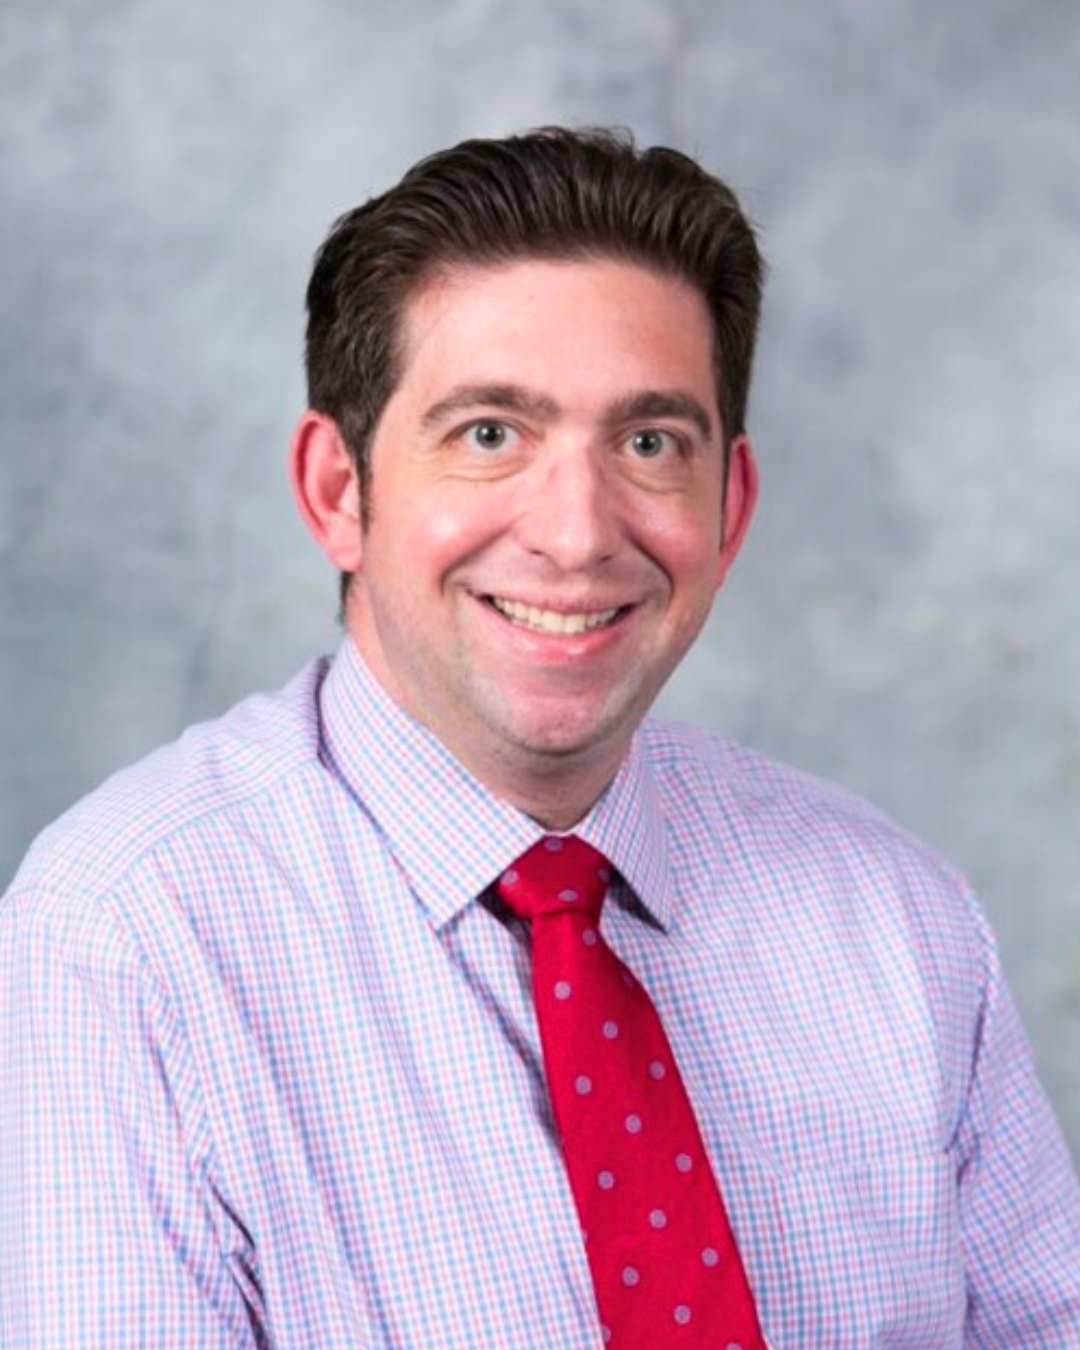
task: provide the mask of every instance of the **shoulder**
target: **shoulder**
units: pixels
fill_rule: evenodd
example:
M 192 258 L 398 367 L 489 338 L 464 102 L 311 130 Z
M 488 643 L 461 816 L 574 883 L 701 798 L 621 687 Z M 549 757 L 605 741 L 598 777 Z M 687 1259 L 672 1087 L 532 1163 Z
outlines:
M 32 845 L 0 909 L 59 918 L 64 911 L 91 909 L 97 899 L 116 890 L 150 858 L 177 843 L 212 834 L 222 821 L 251 803 L 271 799 L 296 775 L 317 764 L 319 739 L 317 698 L 327 661 L 311 661 L 283 690 L 249 696 L 219 718 L 189 727 L 178 739 L 110 777 L 46 829 Z
M 709 850 L 713 863 L 745 879 L 747 889 L 773 899 L 780 908 L 796 905 L 832 923 L 896 923 L 912 947 L 938 964 L 943 959 L 971 975 L 987 956 L 988 931 L 979 906 L 965 878 L 932 846 L 909 832 L 872 803 L 841 786 L 772 759 L 750 747 L 703 729 L 651 720 L 644 727 L 645 748 L 677 849 Z
M 967 879 L 932 846 L 913 835 L 877 807 L 849 790 L 781 763 L 732 740 L 693 728 L 653 722 L 646 725 L 647 753 L 665 819 L 669 849 L 685 882 L 713 896 L 712 922 L 724 925 L 721 917 L 737 913 L 746 944 L 765 943 L 770 962 L 807 990 L 807 1006 L 819 1007 L 837 971 L 846 973 L 837 995 L 841 1002 L 863 996 L 874 1009 L 889 990 L 903 1022 L 931 1027 L 941 1079 L 956 1085 L 954 1102 L 963 1101 L 981 1017 L 1000 975 L 994 936 Z
M 683 812 L 696 804 L 749 824 L 788 822 L 791 831 L 801 822 L 818 821 L 854 835 L 887 838 L 902 847 L 911 846 L 928 858 L 932 851 L 905 832 L 875 805 L 842 786 L 773 759 L 755 749 L 730 738 L 692 726 L 650 719 L 644 726 L 645 752 L 667 804 Z

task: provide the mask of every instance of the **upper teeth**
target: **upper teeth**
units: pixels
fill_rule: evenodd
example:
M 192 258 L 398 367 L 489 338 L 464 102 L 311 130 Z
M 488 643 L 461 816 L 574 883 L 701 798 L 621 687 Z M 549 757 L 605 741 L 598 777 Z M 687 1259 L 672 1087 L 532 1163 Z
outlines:
M 492 602 L 499 611 L 516 623 L 542 631 L 561 634 L 579 634 L 602 626 L 610 622 L 618 612 L 617 608 L 589 613 L 566 613 L 547 610 L 513 601 L 492 597 Z

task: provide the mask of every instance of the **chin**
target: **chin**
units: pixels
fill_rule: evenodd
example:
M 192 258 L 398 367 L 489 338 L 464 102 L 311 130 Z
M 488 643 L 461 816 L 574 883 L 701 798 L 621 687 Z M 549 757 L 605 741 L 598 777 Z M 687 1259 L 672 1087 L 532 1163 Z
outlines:
M 507 727 L 507 739 L 519 746 L 523 753 L 548 758 L 567 759 L 582 755 L 598 756 L 604 747 L 617 743 L 625 747 L 641 718 L 629 718 L 625 711 L 604 710 L 598 714 L 582 715 L 581 710 L 575 709 L 561 714 L 551 714 L 531 719 L 514 718 L 514 725 Z

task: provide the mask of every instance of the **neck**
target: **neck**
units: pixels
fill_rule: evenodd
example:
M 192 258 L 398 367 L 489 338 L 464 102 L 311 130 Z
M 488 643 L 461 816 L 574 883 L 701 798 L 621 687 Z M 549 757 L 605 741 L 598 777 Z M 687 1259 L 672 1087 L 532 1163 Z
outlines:
M 616 777 L 623 755 L 611 762 L 596 756 L 554 755 L 547 757 L 530 757 L 529 764 L 502 762 L 495 766 L 474 764 L 453 747 L 447 747 L 491 794 L 509 803 L 533 819 L 546 830 L 557 832 L 568 831 L 586 816 Z

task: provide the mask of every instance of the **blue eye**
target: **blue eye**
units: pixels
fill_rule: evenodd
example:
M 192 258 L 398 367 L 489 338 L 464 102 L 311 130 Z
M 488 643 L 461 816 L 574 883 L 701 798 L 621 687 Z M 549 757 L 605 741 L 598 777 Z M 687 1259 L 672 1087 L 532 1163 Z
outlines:
M 630 439 L 630 446 L 637 457 L 644 459 L 652 459 L 658 457 L 671 445 L 673 438 L 670 433 L 655 429 L 648 428 L 634 433 Z
M 472 445 L 479 449 L 492 451 L 504 448 L 510 442 L 512 435 L 511 429 L 501 422 L 495 421 L 480 421 L 466 429 L 465 438 Z

